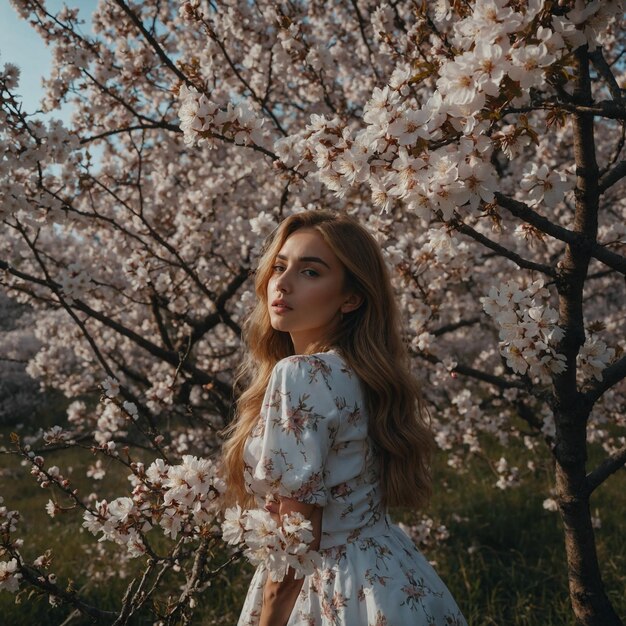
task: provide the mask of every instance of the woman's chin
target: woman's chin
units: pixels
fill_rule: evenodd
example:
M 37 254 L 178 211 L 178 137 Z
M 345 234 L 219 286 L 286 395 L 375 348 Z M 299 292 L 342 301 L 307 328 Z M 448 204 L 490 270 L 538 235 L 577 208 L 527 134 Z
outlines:
M 286 326 L 287 326 L 282 319 L 278 318 L 278 319 L 271 317 L 270 318 L 270 324 L 274 330 L 285 332 L 289 331 L 288 330 Z

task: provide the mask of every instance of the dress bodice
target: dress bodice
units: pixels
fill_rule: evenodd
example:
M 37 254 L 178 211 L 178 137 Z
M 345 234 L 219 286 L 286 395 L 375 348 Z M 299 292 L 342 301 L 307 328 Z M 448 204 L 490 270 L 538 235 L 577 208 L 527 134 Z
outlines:
M 258 505 L 262 506 L 268 493 L 275 494 L 323 506 L 321 549 L 379 533 L 386 522 L 381 500 L 378 463 L 373 444 L 368 435 L 368 417 L 361 382 L 336 350 L 322 353 L 290 356 L 279 361 L 274 368 L 263 401 L 259 421 L 247 441 L 244 456 L 245 483 L 249 491 L 254 494 Z

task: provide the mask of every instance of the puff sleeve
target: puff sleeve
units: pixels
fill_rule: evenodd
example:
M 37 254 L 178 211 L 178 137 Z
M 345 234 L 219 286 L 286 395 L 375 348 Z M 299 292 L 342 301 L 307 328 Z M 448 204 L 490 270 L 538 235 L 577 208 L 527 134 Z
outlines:
M 263 402 L 261 414 L 260 456 L 253 473 L 253 481 L 256 485 L 256 492 L 270 493 L 300 501 L 309 504 L 326 505 L 327 493 L 325 483 L 325 463 L 337 431 L 339 412 L 332 388 L 333 366 L 325 359 L 309 355 L 297 355 L 280 360 L 273 370 Z

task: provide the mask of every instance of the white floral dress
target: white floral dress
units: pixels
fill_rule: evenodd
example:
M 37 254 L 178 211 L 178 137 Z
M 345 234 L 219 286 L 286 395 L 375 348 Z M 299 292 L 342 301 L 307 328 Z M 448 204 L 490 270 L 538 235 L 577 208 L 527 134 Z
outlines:
M 322 353 L 290 356 L 276 363 L 264 398 L 260 419 L 247 442 L 244 457 L 246 487 L 255 497 L 259 508 L 264 507 L 266 494 L 275 494 L 322 506 L 321 566 L 305 578 L 287 626 L 419 626 L 423 625 L 460 626 L 466 623 L 449 591 L 407 535 L 391 522 L 382 507 L 378 468 L 368 431 L 364 397 L 359 379 L 335 349 Z M 256 626 L 259 620 L 267 571 L 262 563 L 257 569 L 251 582 L 237 626 Z

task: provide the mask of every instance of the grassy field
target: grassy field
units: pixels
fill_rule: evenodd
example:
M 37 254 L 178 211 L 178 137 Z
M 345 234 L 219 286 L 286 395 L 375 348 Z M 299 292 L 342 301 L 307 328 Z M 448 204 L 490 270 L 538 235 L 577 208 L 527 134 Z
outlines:
M 435 491 L 429 515 L 437 522 L 445 524 L 451 533 L 447 540 L 425 552 L 453 593 L 470 624 L 508 626 L 563 626 L 574 624 L 569 605 L 563 539 L 558 515 L 543 509 L 542 502 L 547 497 L 552 478 L 551 464 L 548 458 L 535 459 L 537 469 L 520 487 L 504 491 L 493 488 L 496 479 L 486 460 L 475 458 L 467 473 L 460 475 L 447 468 L 443 456 L 437 462 Z M 90 534 L 80 531 L 80 515 L 72 513 L 52 519 L 43 512 L 50 493 L 39 488 L 16 458 L 0 455 L 2 494 L 6 507 L 19 509 L 23 516 L 17 535 L 25 538 L 24 555 L 32 559 L 51 546 L 55 558 L 53 569 L 61 581 L 71 580 L 75 588 L 81 589 L 87 600 L 102 609 L 114 610 L 138 563 L 121 559 L 114 546 L 99 544 Z M 603 574 L 611 599 L 620 615 L 626 616 L 626 536 L 623 530 L 623 512 L 626 507 L 626 472 L 621 471 L 593 496 L 592 508 L 598 509 L 601 525 L 596 534 Z M 200 600 L 194 624 L 235 624 L 252 569 L 242 563 L 225 570 Z M 46 599 L 23 593 L 17 597 L 0 591 L 0 613 L 3 623 L 14 625 L 90 624 L 89 620 L 79 616 L 68 619 L 72 611 L 66 607 L 52 608 Z M 126 495 L 129 489 L 124 472 L 112 470 L 101 485 L 85 477 L 85 467 L 94 461 L 89 452 L 73 450 L 54 453 L 47 462 L 59 465 L 63 472 L 72 467 L 71 475 L 83 494 L 98 488 L 99 495 Z M 529 453 L 509 449 L 506 456 L 520 467 L 525 467 Z M 136 624 L 153 624 L 150 614 L 137 617 Z M 410 523 L 410 517 L 398 514 L 397 519 Z M 168 585 L 175 591 L 177 582 L 173 579 Z
M 460 604 L 470 624 L 532 626 L 574 624 L 568 599 L 565 554 L 561 524 L 558 514 L 544 510 L 542 504 L 552 484 L 552 464 L 547 457 L 536 463 L 538 470 L 518 488 L 502 491 L 492 488 L 496 480 L 487 463 L 476 460 L 470 472 L 463 477 L 444 470 L 439 473 L 440 487 L 433 500 L 433 515 L 449 526 L 450 539 L 428 556 L 438 561 L 438 569 Z M 623 508 L 626 504 L 626 472 L 622 471 L 596 493 L 592 501 L 592 511 L 598 510 L 601 527 L 595 531 L 604 580 L 612 602 L 621 616 L 626 616 L 626 539 L 623 533 Z M 526 454 L 507 451 L 507 456 L 520 467 L 524 467 Z M 455 513 L 465 521 L 455 523 Z M 598 458 L 591 458 L 594 465 Z

